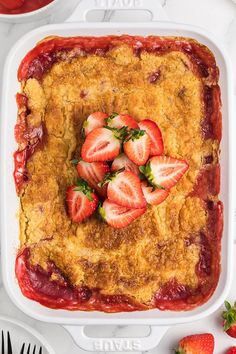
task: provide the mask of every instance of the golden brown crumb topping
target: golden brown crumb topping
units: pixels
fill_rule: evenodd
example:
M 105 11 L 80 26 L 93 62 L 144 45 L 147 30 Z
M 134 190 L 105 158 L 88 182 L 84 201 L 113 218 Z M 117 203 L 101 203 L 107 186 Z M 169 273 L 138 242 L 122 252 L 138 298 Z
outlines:
M 20 214 L 21 244 L 31 247 L 31 264 L 39 264 L 46 269 L 48 260 L 52 260 L 74 285 L 84 285 L 90 288 L 99 288 L 105 294 L 124 294 L 133 297 L 140 302 L 148 303 L 159 288 L 174 277 L 178 282 L 193 288 L 197 286 L 198 281 L 195 269 L 199 261 L 200 246 L 196 243 L 187 244 L 186 240 L 206 230 L 208 218 L 208 212 L 202 199 L 191 194 L 200 170 L 206 162 L 206 156 L 215 165 L 218 161 L 219 141 L 202 138 L 202 122 L 204 118 L 204 104 L 202 95 L 204 80 L 192 70 L 189 56 L 179 51 L 173 51 L 160 55 L 144 52 L 139 56 L 134 55 L 132 48 L 125 44 L 119 44 L 104 56 L 94 55 L 87 55 L 57 63 L 44 75 L 43 80 L 29 79 L 22 85 L 22 91 L 27 96 L 30 113 L 27 118 L 33 126 L 43 123 L 47 135 L 42 148 L 37 150 L 27 165 L 30 181 L 21 192 L 21 209 Z M 165 202 L 155 207 L 149 207 L 148 212 L 125 229 L 117 230 L 102 222 L 96 217 L 92 217 L 79 225 L 71 222 L 67 214 L 65 203 L 65 193 L 67 186 L 75 183 L 77 172 L 70 160 L 79 156 L 82 139 L 80 133 L 83 122 L 90 113 L 96 111 L 103 111 L 109 114 L 116 112 L 131 114 L 138 121 L 148 117 L 157 122 L 162 131 L 166 155 L 186 160 L 190 167 L 187 173 L 172 191 Z M 208 195 L 208 199 L 218 200 L 216 196 Z

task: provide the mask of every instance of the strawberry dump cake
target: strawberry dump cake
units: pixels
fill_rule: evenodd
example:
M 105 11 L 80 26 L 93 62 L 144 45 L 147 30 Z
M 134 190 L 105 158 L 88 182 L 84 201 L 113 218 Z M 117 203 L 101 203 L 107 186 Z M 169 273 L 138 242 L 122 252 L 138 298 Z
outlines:
M 16 189 L 20 199 L 20 247 L 16 261 L 16 275 L 23 295 L 48 307 L 58 309 L 115 312 L 153 309 L 168 310 L 188 310 L 207 302 L 217 286 L 220 270 L 220 247 L 223 224 L 222 205 L 218 198 L 220 183 L 219 148 L 221 137 L 221 107 L 218 71 L 214 57 L 208 48 L 191 39 L 170 37 L 156 37 L 108 36 L 104 37 L 49 37 L 42 41 L 26 55 L 19 68 L 18 77 L 21 84 L 21 92 L 17 94 L 18 116 L 15 132 L 18 149 L 14 155 L 15 167 L 14 174 Z

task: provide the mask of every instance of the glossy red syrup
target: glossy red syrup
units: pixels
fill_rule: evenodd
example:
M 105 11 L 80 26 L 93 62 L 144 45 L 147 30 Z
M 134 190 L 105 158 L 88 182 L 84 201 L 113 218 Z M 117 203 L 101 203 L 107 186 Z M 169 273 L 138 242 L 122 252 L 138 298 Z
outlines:
M 205 204 L 209 214 L 207 229 L 205 233 L 200 233 L 198 242 L 200 246 L 200 258 L 198 263 L 196 266 L 196 273 L 198 277 L 198 287 L 194 289 L 178 283 L 174 278 L 166 284 L 156 293 L 155 300 L 155 307 L 161 310 L 171 310 L 176 311 L 185 310 L 189 310 L 198 306 L 206 302 L 213 294 L 217 286 L 220 273 L 220 261 L 219 257 L 221 248 L 221 238 L 223 226 L 223 206 L 221 202 L 216 203 L 210 202 Z
M 65 279 L 56 266 L 52 263 L 48 264 L 48 270 L 46 271 L 39 266 L 33 266 L 29 264 L 30 252 L 27 248 L 17 256 L 15 269 L 17 278 L 22 292 L 25 296 L 42 304 L 47 307 L 55 309 L 80 310 L 88 310 L 86 311 L 98 310 L 106 312 L 120 312 L 124 311 L 128 312 L 138 310 L 143 310 L 147 308 L 140 304 L 136 303 L 132 300 L 122 295 L 110 296 L 106 296 L 101 294 L 98 289 L 90 289 L 86 287 L 75 288 Z M 50 280 L 52 273 L 57 273 L 59 280 L 55 281 Z

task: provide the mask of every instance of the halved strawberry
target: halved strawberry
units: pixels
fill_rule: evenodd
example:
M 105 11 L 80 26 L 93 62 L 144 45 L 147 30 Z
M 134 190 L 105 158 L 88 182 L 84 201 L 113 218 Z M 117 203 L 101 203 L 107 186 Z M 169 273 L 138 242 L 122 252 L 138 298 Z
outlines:
M 90 114 L 88 118 L 84 121 L 83 126 L 84 135 L 87 136 L 92 130 L 105 126 L 105 119 L 109 117 L 108 116 L 106 113 L 100 112 L 95 112 L 91 114 Z
M 138 123 L 135 121 L 133 117 L 127 114 L 122 114 L 114 113 L 106 119 L 106 122 L 108 126 L 119 129 L 125 126 L 127 126 L 130 130 L 131 128 L 135 129 L 139 129 Z
M 145 198 L 148 204 L 155 205 L 161 204 L 168 196 L 169 195 L 169 191 L 167 190 L 155 188 L 155 187 L 148 185 L 147 181 L 142 181 L 141 184 L 142 190 Z
M 236 338 L 236 301 L 233 306 L 227 301 L 225 301 L 226 312 L 224 310 L 222 316 L 224 320 L 224 331 L 230 336 L 234 338 Z
M 97 128 L 88 134 L 82 147 L 81 154 L 83 160 L 87 162 L 103 161 L 107 161 L 112 160 L 119 155 L 123 138 L 126 134 L 126 128 L 116 129 L 105 127 L 103 128 Z
M 133 172 L 120 170 L 118 171 L 107 175 L 105 179 L 101 184 L 101 186 L 108 184 L 107 191 L 107 196 L 109 200 L 120 205 L 124 206 L 128 208 L 142 208 L 146 207 L 146 201 L 143 194 L 141 186 L 140 180 Z
M 129 159 L 137 165 L 140 166 L 145 164 L 149 157 L 150 153 L 151 141 L 147 133 L 143 130 L 131 129 L 129 135 L 126 139 L 123 146 L 125 154 L 127 155 Z
M 102 188 L 97 185 L 103 180 L 105 176 L 110 170 L 109 165 L 105 162 L 93 162 L 91 163 L 80 160 L 77 165 L 77 169 L 79 176 L 83 179 L 88 183 L 90 187 L 94 188 L 99 194 L 105 198 L 106 198 L 107 192 L 107 186 L 102 187 Z
M 169 189 L 173 187 L 181 178 L 188 169 L 189 165 L 185 160 L 179 160 L 171 157 L 165 156 L 156 156 L 151 158 L 148 162 L 146 166 L 140 167 L 140 171 L 146 176 L 150 184 L 158 188 L 163 189 Z
M 115 228 L 122 228 L 126 227 L 130 224 L 136 219 L 140 216 L 145 213 L 146 209 L 147 208 L 135 209 L 130 209 L 126 207 L 122 206 L 119 205 L 107 199 L 103 203 L 102 207 L 99 208 L 99 212 L 103 219 L 111 226 Z
M 69 216 L 74 222 L 79 223 L 90 216 L 94 213 L 98 205 L 98 198 L 96 195 L 88 185 L 86 181 L 78 180 L 77 185 L 69 186 L 66 193 L 66 198 Z
M 21 7 L 24 4 L 25 0 L 0 0 L 0 4 L 4 6 L 5 8 L 10 10 L 14 10 Z
M 127 171 L 128 171 L 132 172 L 138 176 L 139 176 L 139 168 L 123 153 L 114 159 L 114 160 L 111 166 L 111 171 L 117 171 L 123 168 Z
M 158 126 L 154 121 L 148 119 L 144 119 L 146 120 L 142 120 L 139 124 L 139 128 L 142 130 L 145 130 L 149 136 L 151 140 L 151 146 L 150 155 L 153 156 L 158 155 L 162 155 L 164 151 L 164 146 L 161 131 Z
M 229 348 L 226 353 L 227 354 L 236 354 L 236 347 L 235 346 L 233 347 Z

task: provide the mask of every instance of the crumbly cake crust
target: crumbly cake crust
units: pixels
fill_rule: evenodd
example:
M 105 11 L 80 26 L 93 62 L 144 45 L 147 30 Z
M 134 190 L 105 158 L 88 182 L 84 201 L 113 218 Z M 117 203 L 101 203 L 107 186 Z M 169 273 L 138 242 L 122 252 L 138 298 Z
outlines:
M 201 265 L 204 235 L 209 234 L 210 208 L 218 203 L 218 183 L 216 177 L 218 172 L 219 137 L 204 130 L 207 113 L 204 93 L 205 87 L 217 87 L 218 75 L 211 72 L 205 78 L 197 72 L 189 55 L 182 51 L 172 50 L 162 53 L 142 51 L 137 55 L 130 44 L 120 39 L 105 53 L 86 54 L 82 52 L 75 56 L 69 51 L 64 53 L 64 58 L 54 63 L 41 78 L 29 77 L 22 80 L 22 93 L 27 99 L 27 111 L 19 105 L 19 116 L 23 111 L 27 116 L 27 124 L 35 128 L 43 127 L 43 135 L 42 141 L 26 164 L 29 179 L 19 191 L 20 201 L 20 228 L 21 250 L 30 249 L 30 265 L 47 271 L 49 262 L 54 264 L 60 270 L 61 274 L 56 271 L 51 273 L 50 280 L 59 281 L 62 274 L 72 286 L 98 290 L 103 295 L 123 295 L 149 308 L 155 307 L 155 294 L 172 281 L 194 292 L 199 288 L 199 272 L 203 271 Z M 70 160 L 79 156 L 82 140 L 80 133 L 83 122 L 90 113 L 96 111 L 103 111 L 109 114 L 116 112 L 128 113 L 138 121 L 149 118 L 157 122 L 162 132 L 166 155 L 185 160 L 189 163 L 189 170 L 179 183 L 172 189 L 169 196 L 162 204 L 148 208 L 148 212 L 124 229 L 117 230 L 104 223 L 95 216 L 80 224 L 73 223 L 68 217 L 65 202 L 65 194 L 67 186 L 75 183 L 77 172 Z M 219 263 L 219 249 L 215 253 L 209 248 L 211 254 L 207 269 L 203 278 L 211 284 L 212 290 L 215 285 L 213 263 Z M 24 146 L 23 140 L 20 141 L 19 150 Z

